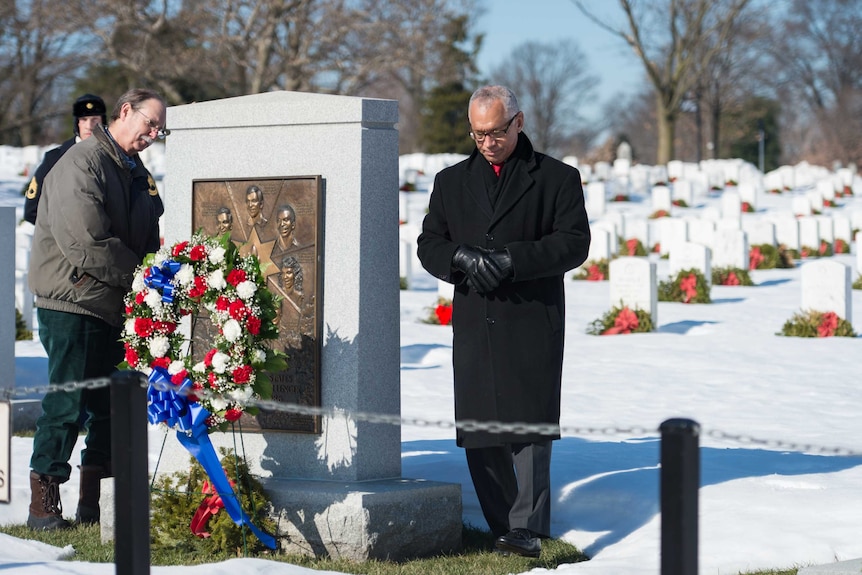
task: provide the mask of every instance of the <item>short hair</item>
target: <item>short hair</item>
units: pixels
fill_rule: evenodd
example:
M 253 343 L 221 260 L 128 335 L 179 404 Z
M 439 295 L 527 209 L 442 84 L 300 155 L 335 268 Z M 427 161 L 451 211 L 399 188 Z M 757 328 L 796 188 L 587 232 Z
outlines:
M 303 270 L 297 258 L 293 256 L 287 256 L 283 258 L 281 269 L 282 273 L 287 268 L 291 268 L 294 273 L 294 289 L 298 292 L 302 292 L 303 282 Z M 279 279 L 281 282 L 281 274 Z
M 498 85 L 484 86 L 476 90 L 471 96 L 469 103 L 470 108 L 474 102 L 481 102 L 500 101 L 503 103 L 506 116 L 511 117 L 521 111 L 515 95 L 509 88 Z
M 263 193 L 260 187 L 252 185 L 247 188 L 246 193 L 245 192 L 246 197 L 252 193 L 256 195 L 259 200 L 263 201 Z
M 296 222 L 296 214 L 294 208 L 289 204 L 282 204 L 277 207 L 276 214 L 277 214 L 283 211 L 287 211 L 290 215 L 291 221 Z
M 146 88 L 133 88 L 124 93 L 117 101 L 111 114 L 111 122 L 119 119 L 121 109 L 124 104 L 129 103 L 134 110 L 138 110 L 143 102 L 152 99 L 158 100 L 163 106 L 168 107 L 165 100 L 157 91 Z
M 226 214 L 231 222 L 233 218 L 232 213 L 229 207 L 223 206 L 219 208 L 218 209 L 216 213 L 216 217 L 218 218 L 218 216 L 222 214 Z

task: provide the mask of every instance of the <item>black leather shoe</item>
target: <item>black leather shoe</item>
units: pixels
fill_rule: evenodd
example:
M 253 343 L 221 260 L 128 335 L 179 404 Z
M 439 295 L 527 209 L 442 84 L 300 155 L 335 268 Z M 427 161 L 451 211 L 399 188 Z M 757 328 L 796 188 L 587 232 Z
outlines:
M 496 549 L 527 557 L 539 557 L 541 550 L 541 543 L 539 538 L 534 536 L 530 530 L 523 528 L 514 528 L 505 535 L 498 537 L 495 542 Z

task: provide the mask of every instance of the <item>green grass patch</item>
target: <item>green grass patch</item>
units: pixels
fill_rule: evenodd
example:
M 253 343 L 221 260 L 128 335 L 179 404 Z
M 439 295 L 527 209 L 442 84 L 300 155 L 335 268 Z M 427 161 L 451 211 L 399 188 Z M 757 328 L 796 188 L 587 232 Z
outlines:
M 544 540 L 540 558 L 527 558 L 513 555 L 505 556 L 493 552 L 493 536 L 488 532 L 464 525 L 463 534 L 463 549 L 460 553 L 423 558 L 400 562 L 373 560 L 359 562 L 342 559 L 318 558 L 267 551 L 250 553 L 246 556 L 283 562 L 318 570 L 324 570 L 362 575 L 504 575 L 529 571 L 538 568 L 552 570 L 563 564 L 585 561 L 587 557 L 573 545 L 557 539 Z M 48 532 L 33 531 L 23 525 L 0 525 L 0 532 L 22 539 L 36 540 L 59 547 L 70 545 L 76 550 L 72 561 L 100 563 L 114 562 L 114 544 L 101 544 L 99 526 L 78 526 L 68 530 Z M 225 553 L 205 553 L 199 548 L 194 549 L 194 554 L 180 547 L 151 544 L 151 565 L 194 565 L 221 562 L 239 555 Z

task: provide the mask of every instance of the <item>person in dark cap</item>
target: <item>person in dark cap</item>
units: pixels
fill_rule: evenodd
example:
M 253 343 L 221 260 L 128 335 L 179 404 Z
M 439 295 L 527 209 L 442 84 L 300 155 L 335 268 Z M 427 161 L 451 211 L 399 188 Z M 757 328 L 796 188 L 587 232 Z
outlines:
M 84 140 L 91 136 L 96 125 L 101 124 L 107 124 L 105 104 L 101 97 L 91 94 L 84 94 L 75 100 L 72 108 L 73 114 L 73 128 L 75 136 L 65 141 L 61 145 L 46 152 L 42 162 L 37 169 L 25 192 L 24 219 L 35 225 L 38 206 L 43 181 L 49 171 L 69 148 L 77 142 Z

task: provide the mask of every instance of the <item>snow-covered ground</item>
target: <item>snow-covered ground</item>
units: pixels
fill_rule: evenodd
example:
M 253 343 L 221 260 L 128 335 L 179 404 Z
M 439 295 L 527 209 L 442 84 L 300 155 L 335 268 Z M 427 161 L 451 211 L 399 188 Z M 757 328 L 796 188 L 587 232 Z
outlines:
M 659 424 L 670 417 L 689 417 L 702 424 L 699 572 L 712 575 L 823 563 L 862 557 L 862 540 L 859 536 L 862 501 L 862 395 L 857 384 L 860 338 L 799 339 L 774 335 L 801 306 L 800 269 L 753 271 L 754 287 L 712 287 L 712 305 L 659 304 L 657 332 L 604 338 L 585 334 L 586 326 L 610 308 L 607 282 L 567 282 L 567 336 L 562 407 L 563 438 L 554 445 L 552 533 L 582 548 L 592 560 L 555 569 L 556 574 L 653 575 L 659 570 Z M 451 328 L 421 323 L 437 300 L 436 280 L 414 268 L 409 290 L 401 291 L 401 355 L 402 413 L 405 417 L 447 422 L 452 420 Z M 402 476 L 462 483 L 465 521 L 485 527 L 460 448 L 456 448 L 451 430 L 433 426 L 405 426 L 402 431 Z M 75 562 L 73 551 L 0 535 L 0 570 L 29 575 L 67 574 L 106 575 L 114 572 L 114 565 Z M 200 567 L 152 567 L 156 575 L 308 574 L 321 572 L 263 560 L 236 559 Z M 0 506 L 0 523 L 24 523 L 28 501 L 27 473 L 31 440 L 17 437 L 13 439 L 12 503 Z M 38 341 L 16 344 L 16 386 L 39 386 L 45 383 L 45 358 Z M 22 206 L 20 191 L 26 181 L 6 150 L 0 152 L 0 205 Z M 68 508 L 74 509 L 77 473 L 61 491 Z M 862 301 L 854 291 L 852 324 L 862 332 Z M 764 197 L 759 210 L 783 209 L 788 198 Z M 649 213 L 649 201 L 622 205 L 626 210 Z M 837 210 L 862 209 L 862 199 L 849 198 Z M 855 254 L 833 258 L 851 267 L 856 278 Z M 709 197 L 687 212 L 694 214 L 718 201 Z M 660 279 L 668 274 L 667 260 L 658 261 Z

